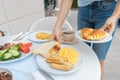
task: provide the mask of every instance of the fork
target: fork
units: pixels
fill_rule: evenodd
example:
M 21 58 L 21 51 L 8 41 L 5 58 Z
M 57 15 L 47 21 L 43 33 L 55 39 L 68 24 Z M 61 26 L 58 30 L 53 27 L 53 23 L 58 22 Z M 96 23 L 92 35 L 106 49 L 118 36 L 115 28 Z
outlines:
M 33 32 L 27 32 L 25 33 L 20 37 L 16 40 L 18 41 L 24 39 L 24 38 L 32 33 Z
M 17 37 L 11 41 L 16 41 L 26 32 L 22 32 L 20 33 L 19 33 Z

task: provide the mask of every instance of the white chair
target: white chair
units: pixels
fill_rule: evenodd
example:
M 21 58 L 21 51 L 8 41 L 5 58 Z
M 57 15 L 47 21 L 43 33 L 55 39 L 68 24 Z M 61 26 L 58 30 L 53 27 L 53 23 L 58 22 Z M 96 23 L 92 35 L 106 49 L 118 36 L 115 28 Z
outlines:
M 54 16 L 58 16 L 60 9 L 61 8 L 55 7 L 55 9 L 53 9 L 52 14 Z M 69 18 L 71 11 L 72 10 L 70 10 L 67 16 L 67 18 Z
M 45 31 L 43 30 L 47 31 L 45 30 L 50 31 L 52 31 L 54 27 L 57 17 L 46 17 L 44 18 L 43 18 L 35 22 L 30 29 L 29 32 L 41 31 L 41 30 Z M 62 30 L 73 30 L 70 24 L 65 20 L 63 25 Z

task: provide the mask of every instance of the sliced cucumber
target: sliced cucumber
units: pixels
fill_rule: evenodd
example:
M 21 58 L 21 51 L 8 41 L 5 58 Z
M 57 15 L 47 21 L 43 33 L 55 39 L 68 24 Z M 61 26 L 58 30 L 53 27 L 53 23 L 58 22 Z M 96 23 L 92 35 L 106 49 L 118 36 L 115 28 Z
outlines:
M 0 50 L 0 54 L 3 54 L 7 52 L 9 50 L 7 49 L 3 50 Z
M 11 58 L 12 57 L 12 53 L 8 52 L 4 54 L 3 55 L 3 60 L 7 60 Z
M 20 48 L 20 45 L 18 44 L 15 46 L 13 46 L 8 49 L 13 50 L 17 50 L 17 52 Z
M 17 58 L 21 56 L 21 53 L 19 51 L 13 50 L 9 50 L 10 53 L 12 53 L 12 57 L 10 58 L 14 59 L 12 58 Z
M 0 50 L 0 60 L 3 60 L 3 54 L 4 54 L 9 50 L 7 49 L 3 50 Z

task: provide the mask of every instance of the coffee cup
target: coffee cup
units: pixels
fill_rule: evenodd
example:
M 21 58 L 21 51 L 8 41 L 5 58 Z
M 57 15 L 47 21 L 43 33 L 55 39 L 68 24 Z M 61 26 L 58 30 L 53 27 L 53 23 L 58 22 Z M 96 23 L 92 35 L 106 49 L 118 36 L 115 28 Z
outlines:
M 69 42 L 73 41 L 75 37 L 74 33 L 76 32 L 73 31 L 65 31 L 62 33 L 62 37 L 63 41 L 68 42 Z

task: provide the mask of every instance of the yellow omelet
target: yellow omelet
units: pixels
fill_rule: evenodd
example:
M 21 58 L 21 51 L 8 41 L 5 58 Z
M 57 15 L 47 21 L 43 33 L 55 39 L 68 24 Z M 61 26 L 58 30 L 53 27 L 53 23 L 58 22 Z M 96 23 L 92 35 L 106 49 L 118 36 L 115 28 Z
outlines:
M 77 51 L 76 50 L 72 48 L 65 47 L 61 49 L 60 49 L 58 53 L 58 56 L 66 58 L 67 62 L 74 64 L 76 64 L 78 60 L 79 55 Z

